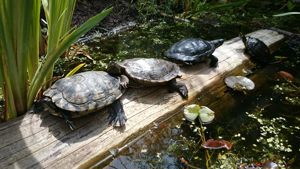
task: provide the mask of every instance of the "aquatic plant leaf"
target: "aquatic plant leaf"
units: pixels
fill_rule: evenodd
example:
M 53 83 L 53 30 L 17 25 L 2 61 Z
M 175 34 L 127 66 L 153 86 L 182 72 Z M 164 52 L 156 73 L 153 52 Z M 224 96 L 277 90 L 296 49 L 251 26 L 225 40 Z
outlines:
M 231 88 L 238 91 L 248 90 L 252 90 L 256 87 L 255 86 L 254 82 L 250 79 L 246 77 L 242 76 L 228 76 L 230 77 L 226 77 L 225 80 L 224 79 L 226 85 Z
M 278 76 L 284 79 L 289 81 L 293 81 L 294 80 L 294 76 L 288 72 L 284 71 L 281 71 L 277 72 Z
M 218 149 L 227 148 L 225 149 L 230 150 L 232 147 L 232 143 L 228 142 L 230 141 L 222 140 L 218 140 L 211 139 L 207 140 L 203 145 L 202 143 L 202 147 L 206 148 L 207 149 Z
M 201 106 L 200 110 L 199 111 L 199 119 L 202 124 L 207 124 L 212 122 L 215 117 L 215 112 L 213 111 L 209 108 L 205 106 Z
M 200 106 L 196 104 L 190 104 L 192 105 L 185 106 L 184 109 L 184 115 L 187 120 L 191 122 L 192 122 L 197 118 L 199 114 Z

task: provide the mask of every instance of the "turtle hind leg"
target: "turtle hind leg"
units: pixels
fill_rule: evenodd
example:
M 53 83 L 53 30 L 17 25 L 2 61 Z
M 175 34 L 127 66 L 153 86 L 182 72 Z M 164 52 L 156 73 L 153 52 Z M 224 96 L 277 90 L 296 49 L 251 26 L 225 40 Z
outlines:
M 125 123 L 127 120 L 123 107 L 123 106 L 120 100 L 119 99 L 117 100 L 111 104 L 110 109 L 110 115 L 108 116 L 109 122 L 109 124 L 114 126 L 115 127 L 121 127 L 125 125 Z
M 62 110 L 61 109 L 61 114 L 64 119 L 66 123 L 69 127 L 71 130 L 75 130 L 76 128 L 75 124 L 74 123 L 71 119 L 71 117 L 70 112 Z
M 169 89 L 171 92 L 175 91 L 179 93 L 182 97 L 182 98 L 187 99 L 188 97 L 188 90 L 185 84 L 180 82 L 177 82 L 176 79 L 173 79 L 168 83 Z
M 212 55 L 210 57 L 210 67 L 212 67 L 216 68 L 218 65 L 218 58 L 216 56 Z

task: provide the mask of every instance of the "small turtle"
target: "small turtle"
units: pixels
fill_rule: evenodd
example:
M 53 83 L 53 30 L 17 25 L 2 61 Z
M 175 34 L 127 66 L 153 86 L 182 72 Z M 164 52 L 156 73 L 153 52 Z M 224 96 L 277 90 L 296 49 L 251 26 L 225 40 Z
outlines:
M 203 62 L 207 60 L 210 60 L 210 67 L 217 67 L 218 65 L 218 58 L 213 55 L 212 55 L 216 48 L 220 46 L 224 43 L 224 39 L 220 39 L 209 41 L 208 41 L 198 38 L 190 38 L 188 39 L 184 39 L 176 43 L 169 48 L 165 53 L 165 54 L 169 59 L 173 60 L 189 65 L 196 63 Z
M 256 38 L 248 36 L 246 38 L 246 36 L 241 34 L 240 36 L 245 46 L 245 53 L 247 53 L 250 57 L 250 59 L 257 63 L 261 65 L 266 65 L 275 58 L 270 54 L 270 51 L 267 45 L 262 41 Z
M 109 73 L 117 75 L 124 74 L 129 78 L 129 83 L 130 87 L 142 87 L 149 86 L 168 85 L 171 91 L 177 91 L 184 98 L 188 98 L 188 91 L 186 86 L 182 83 L 176 81 L 176 77 L 180 77 L 180 69 L 178 65 L 174 63 L 162 59 L 150 58 L 135 58 L 131 59 L 127 59 L 121 62 L 116 62 L 110 63 L 108 70 Z
M 101 71 L 89 71 L 76 74 L 72 76 L 63 78 L 57 81 L 48 89 L 42 94 L 46 97 L 38 101 L 49 108 L 51 114 L 59 116 L 64 118 L 69 127 L 73 130 L 75 127 L 71 119 L 72 118 L 80 117 L 96 111 L 106 106 L 111 105 L 111 111 L 109 117 L 109 123 L 116 127 L 118 121 L 120 126 L 122 126 L 125 124 L 126 118 L 121 101 L 118 99 L 123 95 L 123 90 L 126 86 L 129 80 L 126 76 L 114 77 L 105 72 Z

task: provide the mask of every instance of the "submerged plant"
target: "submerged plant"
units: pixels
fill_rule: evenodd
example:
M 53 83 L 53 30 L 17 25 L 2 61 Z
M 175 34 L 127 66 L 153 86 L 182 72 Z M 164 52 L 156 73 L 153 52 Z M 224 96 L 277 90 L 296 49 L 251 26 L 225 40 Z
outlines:
M 40 23 L 40 16 L 41 0 L 35 0 L 21 1 L 15 0 L 1 0 L 0 5 L 0 56 L 1 61 L 0 68 L 0 86 L 3 91 L 5 103 L 5 111 L 3 117 L 6 121 L 26 112 L 30 108 L 38 93 L 45 84 L 51 80 L 53 68 L 56 61 L 69 47 L 73 43 L 81 36 L 97 24 L 106 16 L 110 13 L 111 9 L 105 9 L 100 13 L 93 17 L 77 28 L 70 28 L 70 24 L 76 0 L 58 1 L 43 0 L 42 2 L 48 24 L 48 29 L 47 33 L 48 37 L 47 44 L 48 42 L 47 52 L 44 57 L 39 58 L 39 51 Z

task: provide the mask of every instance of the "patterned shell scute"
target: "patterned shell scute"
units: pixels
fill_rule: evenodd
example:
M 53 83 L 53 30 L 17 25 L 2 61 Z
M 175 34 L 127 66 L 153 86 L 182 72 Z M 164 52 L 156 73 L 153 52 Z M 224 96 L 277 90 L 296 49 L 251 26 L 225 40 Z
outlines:
M 124 60 L 121 64 L 125 69 L 128 75 L 132 78 L 143 81 L 148 81 L 153 83 L 160 82 L 166 82 L 171 80 L 175 78 L 179 75 L 180 71 L 180 68 L 175 64 L 171 62 L 165 60 L 152 58 L 135 58 L 133 59 L 128 59 Z
M 44 92 L 44 95 L 50 97 L 55 105 L 60 108 L 65 110 L 78 112 L 85 111 L 90 111 L 103 108 L 105 106 L 110 104 L 120 97 L 121 97 L 122 93 L 120 89 L 119 79 L 112 77 L 108 73 L 100 71 L 90 71 L 76 74 L 72 76 L 61 79 L 54 83 L 49 89 Z
M 186 59 L 180 57 L 195 57 L 208 56 L 212 54 L 214 50 L 215 49 L 213 45 L 202 39 L 198 38 L 188 38 L 190 39 L 185 39 L 178 42 L 171 46 L 171 48 L 166 51 L 166 55 L 171 58 L 177 59 L 181 59 L 185 60 Z

